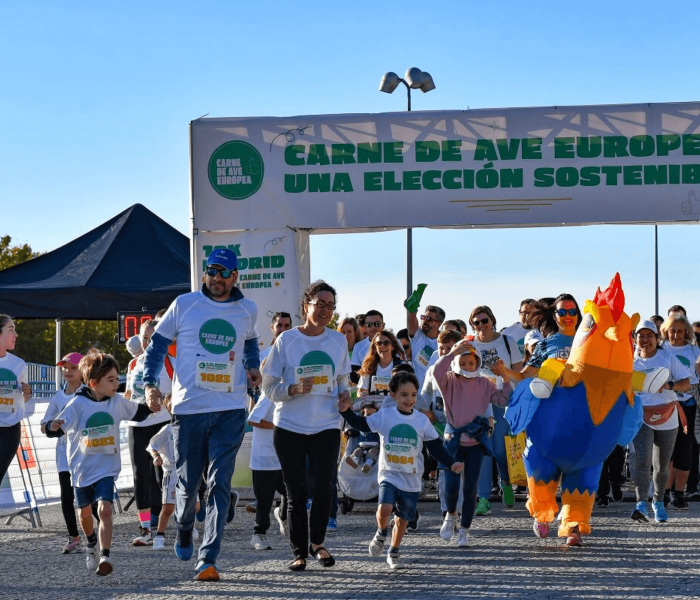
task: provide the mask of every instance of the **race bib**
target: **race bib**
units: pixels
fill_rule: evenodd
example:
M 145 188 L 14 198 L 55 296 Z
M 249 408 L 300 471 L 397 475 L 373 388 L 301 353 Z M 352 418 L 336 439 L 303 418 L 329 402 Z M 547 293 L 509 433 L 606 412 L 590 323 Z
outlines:
M 420 352 L 417 357 L 417 362 L 425 368 L 428 367 L 430 359 L 434 351 L 430 346 L 426 345 Z
M 19 404 L 23 399 L 19 390 L 11 388 L 0 388 L 0 413 L 9 414 L 14 414 L 17 410 Z
M 385 440 L 384 448 L 385 452 L 385 458 L 387 465 L 390 470 L 410 473 L 414 474 L 418 472 L 418 460 L 420 453 L 417 431 L 410 426 L 405 424 L 401 424 L 393 427 Z
M 114 424 L 103 424 L 105 425 L 89 426 L 82 430 L 83 441 L 85 453 L 90 455 L 101 454 L 105 454 L 110 455 L 118 453 L 116 429 Z
M 372 384 L 373 393 L 380 393 L 385 395 L 389 393 L 389 385 L 391 378 L 389 377 L 381 377 L 373 376 L 371 380 Z
M 301 379 L 310 377 L 314 378 L 312 389 L 310 393 L 319 394 L 331 393 L 334 387 L 333 370 L 331 365 L 324 364 L 322 365 L 307 365 L 297 367 L 295 373 L 295 384 L 301 383 Z
M 231 361 L 225 362 L 217 362 L 198 360 L 196 364 L 196 383 L 197 387 L 219 392 L 232 392 L 234 388 L 235 363 Z

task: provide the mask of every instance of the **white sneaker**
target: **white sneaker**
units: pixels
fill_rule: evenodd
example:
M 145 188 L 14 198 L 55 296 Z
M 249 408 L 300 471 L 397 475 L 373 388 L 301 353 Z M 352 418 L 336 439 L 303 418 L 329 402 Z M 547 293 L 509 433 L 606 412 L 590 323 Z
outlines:
M 279 506 L 274 509 L 274 515 L 279 525 L 280 534 L 288 538 L 287 525 L 286 521 L 281 518 L 281 510 Z
M 139 547 L 152 545 L 153 541 L 150 529 L 145 528 L 141 526 L 140 527 L 139 535 L 133 540 L 132 545 Z
M 466 547 L 470 545 L 470 537 L 469 530 L 464 528 L 459 528 L 458 532 L 457 543 L 457 547 Z
M 387 562 L 389 566 L 392 570 L 400 569 L 404 567 L 403 563 L 401 561 L 399 552 L 391 552 L 391 549 L 387 555 Z
M 97 545 L 92 547 L 88 546 L 86 548 L 86 560 L 87 568 L 92 571 L 96 570 L 98 564 Z
M 166 550 L 165 545 L 165 536 L 163 535 L 156 535 L 153 539 L 153 546 L 152 546 L 154 551 L 164 551 Z
M 100 576 L 106 576 L 112 573 L 113 569 L 113 566 L 109 557 L 105 556 L 100 556 L 99 563 L 96 570 L 96 574 Z
M 369 545 L 369 554 L 374 557 L 379 557 L 383 553 L 386 537 L 379 534 L 377 531 L 374 536 Z
M 267 543 L 265 535 L 259 534 L 253 534 L 250 543 L 252 547 L 256 550 L 271 550 L 271 545 Z
M 439 534 L 442 539 L 449 542 L 452 538 L 458 526 L 457 524 L 458 518 L 457 514 L 454 516 L 447 513 L 442 524 Z

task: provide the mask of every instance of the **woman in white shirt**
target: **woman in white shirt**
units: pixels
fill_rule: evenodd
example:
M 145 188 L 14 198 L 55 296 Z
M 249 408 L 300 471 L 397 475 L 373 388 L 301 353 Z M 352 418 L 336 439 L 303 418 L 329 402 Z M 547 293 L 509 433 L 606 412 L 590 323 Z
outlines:
M 275 403 L 274 422 L 274 445 L 279 458 L 287 490 L 289 535 L 295 558 L 288 566 L 291 571 L 305 570 L 307 557 L 310 553 L 323 567 L 332 567 L 335 561 L 323 544 L 332 503 L 333 485 L 340 447 L 340 431 L 342 419 L 338 411 L 338 399 L 347 397 L 348 379 L 351 370 L 346 337 L 328 327 L 336 307 L 336 294 L 334 288 L 322 281 L 316 281 L 304 293 L 302 308 L 305 321 L 302 325 L 283 333 L 277 338 L 263 367 L 263 392 Z M 308 516 L 306 506 L 309 493 L 307 486 L 307 459 L 314 475 L 311 495 L 312 504 Z

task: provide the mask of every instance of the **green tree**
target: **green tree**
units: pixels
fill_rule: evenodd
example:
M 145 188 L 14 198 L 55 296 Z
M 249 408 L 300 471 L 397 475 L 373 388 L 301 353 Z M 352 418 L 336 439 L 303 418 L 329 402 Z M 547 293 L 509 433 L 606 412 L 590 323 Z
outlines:
M 123 370 L 126 368 L 131 357 L 123 346 L 116 343 L 117 321 L 69 320 L 62 323 L 61 355 L 76 351 L 83 354 L 92 347 L 114 354 Z M 17 319 L 16 323 L 19 336 L 16 349 L 18 355 L 28 362 L 51 365 L 55 363 L 55 342 L 56 324 L 54 320 L 36 319 Z M 6 235 L 0 239 L 0 270 L 25 262 L 42 254 L 33 251 L 28 244 L 11 246 L 11 236 Z M 2 303 L 0 299 L 0 312 L 2 312 Z

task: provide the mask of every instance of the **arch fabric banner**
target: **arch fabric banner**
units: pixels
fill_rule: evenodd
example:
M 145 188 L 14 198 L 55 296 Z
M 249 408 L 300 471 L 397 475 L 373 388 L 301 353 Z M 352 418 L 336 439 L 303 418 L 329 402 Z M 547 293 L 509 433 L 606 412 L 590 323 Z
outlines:
M 375 114 L 199 119 L 191 123 L 193 229 L 197 232 L 249 229 L 311 229 L 318 233 L 408 227 L 495 227 L 616 223 L 682 222 L 700 220 L 700 103 L 686 103 L 496 109 Z

